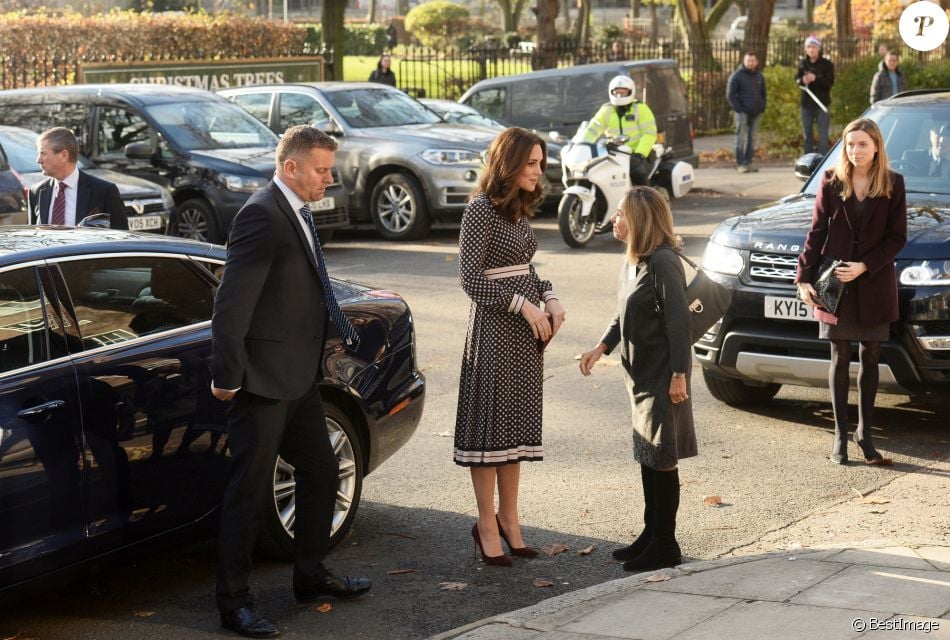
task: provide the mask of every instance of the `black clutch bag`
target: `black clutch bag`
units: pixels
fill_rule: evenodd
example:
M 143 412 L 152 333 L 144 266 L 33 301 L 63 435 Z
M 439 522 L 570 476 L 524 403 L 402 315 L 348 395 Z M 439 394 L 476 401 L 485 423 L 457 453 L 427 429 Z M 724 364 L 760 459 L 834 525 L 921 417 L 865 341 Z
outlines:
M 842 265 L 842 261 L 835 259 L 831 261 L 823 261 L 820 266 L 818 272 L 818 276 L 813 285 L 816 292 L 816 302 L 828 312 L 835 315 L 837 308 L 843 290 L 844 284 L 835 276 L 835 269 Z

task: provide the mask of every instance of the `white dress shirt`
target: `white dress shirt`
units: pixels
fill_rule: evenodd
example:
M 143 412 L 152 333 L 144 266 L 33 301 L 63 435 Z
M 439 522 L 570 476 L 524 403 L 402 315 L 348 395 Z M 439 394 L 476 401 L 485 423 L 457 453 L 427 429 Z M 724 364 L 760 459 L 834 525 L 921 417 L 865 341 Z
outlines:
M 63 181 L 68 187 L 65 192 L 65 214 L 64 225 L 69 226 L 76 226 L 76 220 L 77 191 L 78 187 L 79 170 L 77 166 L 70 175 L 66 177 Z M 53 179 L 53 187 L 47 222 L 51 224 L 52 218 L 53 207 L 60 189 L 60 181 Z

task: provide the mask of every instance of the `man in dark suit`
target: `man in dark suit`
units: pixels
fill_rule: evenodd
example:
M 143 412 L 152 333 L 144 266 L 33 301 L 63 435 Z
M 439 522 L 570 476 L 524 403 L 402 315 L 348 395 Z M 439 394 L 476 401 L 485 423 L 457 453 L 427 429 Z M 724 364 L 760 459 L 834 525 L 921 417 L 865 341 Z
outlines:
M 270 637 L 279 634 L 277 627 L 254 611 L 248 585 L 252 552 L 267 495 L 273 491 L 273 468 L 278 453 L 295 467 L 296 496 L 294 592 L 298 601 L 309 602 L 321 596 L 351 597 L 367 592 L 371 585 L 365 578 L 337 577 L 321 564 L 327 552 L 338 483 L 338 462 L 329 440 L 318 384 L 327 332 L 335 330 L 349 347 L 357 351 L 360 337 L 339 308 L 332 291 L 308 203 L 321 200 L 332 179 L 336 141 L 315 127 L 303 125 L 287 129 L 276 150 L 277 169 L 274 180 L 251 196 L 233 221 L 223 278 L 216 296 L 212 325 L 213 361 L 212 392 L 217 399 L 231 402 L 227 431 L 232 460 L 231 478 L 222 505 L 216 596 L 223 626 L 247 637 Z
M 44 131 L 37 140 L 38 162 L 48 179 L 31 187 L 28 196 L 28 214 L 29 224 L 46 224 L 75 226 L 87 216 L 102 213 L 110 215 L 110 227 L 114 229 L 129 229 L 125 207 L 116 185 L 88 174 L 77 167 L 79 149 L 78 143 L 72 131 L 62 126 Z
M 914 177 L 927 177 L 950 178 L 950 123 L 937 124 L 935 123 L 930 131 L 931 148 L 926 150 L 909 150 L 904 152 L 901 159 L 902 170 L 906 175 Z

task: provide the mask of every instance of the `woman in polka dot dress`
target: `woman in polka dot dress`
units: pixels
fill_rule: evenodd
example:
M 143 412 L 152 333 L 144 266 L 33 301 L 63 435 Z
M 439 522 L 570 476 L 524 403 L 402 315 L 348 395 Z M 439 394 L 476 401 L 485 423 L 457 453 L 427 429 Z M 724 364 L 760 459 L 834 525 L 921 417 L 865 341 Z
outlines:
M 502 538 L 514 555 L 532 557 L 538 553 L 523 543 L 517 505 L 521 461 L 542 460 L 542 345 L 556 334 L 564 320 L 564 310 L 554 294 L 551 283 L 540 279 L 530 262 L 537 248 L 537 240 L 528 221 L 543 192 L 539 180 L 546 166 L 546 145 L 539 136 L 520 128 L 508 128 L 495 139 L 489 151 L 486 169 L 463 215 L 459 243 L 460 278 L 463 289 L 472 301 L 461 374 L 454 447 L 454 462 L 470 468 L 479 516 L 471 533 L 486 563 L 509 566 L 512 559 L 503 553 Z M 497 483 L 499 498 L 497 517 L 493 500 Z

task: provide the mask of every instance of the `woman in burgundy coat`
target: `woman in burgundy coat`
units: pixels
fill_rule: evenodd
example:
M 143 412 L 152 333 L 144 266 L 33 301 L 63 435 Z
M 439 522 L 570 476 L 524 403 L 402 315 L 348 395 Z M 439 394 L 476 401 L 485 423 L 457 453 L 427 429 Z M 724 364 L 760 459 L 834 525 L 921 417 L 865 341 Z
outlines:
M 815 315 L 820 321 L 819 337 L 831 341 L 831 362 L 829 380 L 835 423 L 835 439 L 830 459 L 837 464 L 847 464 L 847 404 L 850 381 L 849 371 L 853 342 L 860 342 L 860 367 L 858 377 L 859 419 L 854 438 L 867 464 L 888 466 L 892 462 L 876 450 L 872 441 L 872 420 L 879 375 L 878 366 L 881 342 L 888 339 L 890 323 L 898 319 L 897 281 L 894 260 L 906 242 L 906 204 L 903 176 L 890 170 L 880 130 L 872 120 L 859 119 L 848 124 L 843 133 L 844 144 L 839 163 L 823 176 L 815 203 L 811 227 L 798 262 L 797 277 L 798 295 L 805 303 L 816 307 Z M 835 259 L 845 261 L 834 273 L 845 286 L 834 316 L 817 305 L 812 284 L 817 278 L 820 264 Z

